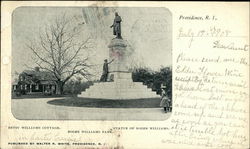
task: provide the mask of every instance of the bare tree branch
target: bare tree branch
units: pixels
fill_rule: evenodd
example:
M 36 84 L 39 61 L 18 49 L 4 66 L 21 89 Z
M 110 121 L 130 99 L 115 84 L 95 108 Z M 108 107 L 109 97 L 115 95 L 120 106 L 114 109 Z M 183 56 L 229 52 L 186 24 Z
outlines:
M 44 62 L 52 66 L 54 65 L 52 64 L 44 58 L 41 56 L 42 55 L 38 53 L 35 48 L 31 45 L 27 45 L 27 46 L 39 59 Z
M 89 46 L 91 37 L 86 38 L 83 42 L 80 37 L 79 39 L 80 31 L 75 31 L 74 29 L 78 24 L 76 23 L 74 27 L 72 24 L 72 18 L 67 18 L 66 14 L 65 12 L 62 16 L 54 18 L 56 19 L 48 25 L 45 25 L 43 30 L 40 31 L 38 37 L 38 41 L 34 40 L 30 42 L 31 43 L 26 45 L 32 52 L 37 59 L 33 62 L 40 68 L 53 74 L 57 80 L 58 84 L 62 85 L 74 76 L 78 74 L 86 78 L 92 75 L 88 71 L 93 65 L 88 64 L 89 58 L 88 52 L 86 57 L 82 57 L 82 53 L 87 49 L 92 48 Z

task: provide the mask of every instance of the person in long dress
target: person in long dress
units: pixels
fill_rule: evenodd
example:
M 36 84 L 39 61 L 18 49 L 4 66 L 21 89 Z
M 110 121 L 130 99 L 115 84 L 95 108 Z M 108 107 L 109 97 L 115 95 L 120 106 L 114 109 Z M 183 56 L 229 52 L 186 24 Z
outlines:
M 160 107 L 163 107 L 164 108 L 164 112 L 168 112 L 169 106 L 169 99 L 166 93 L 165 88 L 166 87 L 162 87 L 161 98 Z

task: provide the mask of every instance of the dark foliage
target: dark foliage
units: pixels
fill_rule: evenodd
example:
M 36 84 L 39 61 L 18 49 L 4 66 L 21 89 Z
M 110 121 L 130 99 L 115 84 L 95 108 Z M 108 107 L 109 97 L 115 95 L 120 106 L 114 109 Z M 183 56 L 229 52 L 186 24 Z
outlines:
M 81 92 L 85 91 L 88 87 L 89 89 L 89 86 L 93 85 L 94 82 L 93 81 L 81 82 L 81 80 L 78 80 L 74 81 L 73 80 L 69 81 L 69 82 L 65 84 L 64 89 L 64 94 L 73 94 L 71 95 L 81 94 Z
M 167 96 L 168 94 L 169 98 L 172 98 L 172 72 L 171 68 L 167 67 L 163 67 L 165 68 L 162 68 L 158 71 L 153 71 L 147 68 L 138 68 L 133 70 L 132 77 L 134 82 L 143 82 L 143 84 L 148 86 L 148 87 L 152 88 L 152 90 L 157 92 L 157 94 L 160 94 L 161 92 L 161 86 L 162 84 L 167 87 L 166 88 Z

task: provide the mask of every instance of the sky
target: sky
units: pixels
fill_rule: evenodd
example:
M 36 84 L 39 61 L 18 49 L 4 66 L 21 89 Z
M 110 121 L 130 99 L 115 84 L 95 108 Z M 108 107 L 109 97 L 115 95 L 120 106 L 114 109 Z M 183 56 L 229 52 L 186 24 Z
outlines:
M 72 17 L 77 25 L 77 28 L 82 31 L 82 37 L 78 40 L 83 40 L 90 35 L 94 38 L 94 44 L 95 44 L 90 61 L 90 62 L 99 66 L 95 69 L 102 71 L 103 60 L 108 58 L 109 53 L 108 45 L 113 37 L 113 30 L 109 27 L 112 25 L 115 11 L 121 16 L 122 20 L 121 29 L 122 27 L 122 36 L 129 44 L 128 48 L 133 52 L 129 60 L 131 67 L 140 66 L 148 67 L 154 70 L 157 70 L 162 67 L 172 65 L 172 16 L 168 9 L 156 7 L 118 7 L 120 8 L 112 7 L 99 8 L 95 7 L 19 7 L 12 13 L 12 75 L 16 72 L 20 73 L 27 68 L 26 64 L 30 67 L 35 67 L 33 60 L 31 58 L 32 54 L 29 49 L 25 45 L 29 39 L 35 39 L 39 33 L 39 29 L 43 29 L 46 24 L 50 24 L 58 15 L 65 13 L 68 17 Z

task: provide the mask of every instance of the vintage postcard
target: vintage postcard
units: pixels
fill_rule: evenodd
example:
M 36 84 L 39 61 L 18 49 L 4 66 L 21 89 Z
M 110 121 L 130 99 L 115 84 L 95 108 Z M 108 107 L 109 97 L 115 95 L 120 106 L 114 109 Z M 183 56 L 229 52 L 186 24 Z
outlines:
M 173 149 L 177 148 L 214 149 L 249 149 L 249 2 L 109 2 L 102 1 L 98 2 L 68 2 L 30 1 L 10 2 L 4 1 L 1 7 L 1 143 L 0 149 L 32 149 L 36 148 L 53 149 L 155 149 L 162 148 Z

